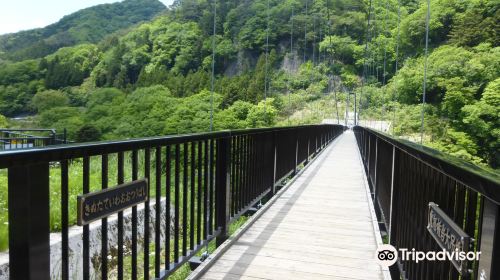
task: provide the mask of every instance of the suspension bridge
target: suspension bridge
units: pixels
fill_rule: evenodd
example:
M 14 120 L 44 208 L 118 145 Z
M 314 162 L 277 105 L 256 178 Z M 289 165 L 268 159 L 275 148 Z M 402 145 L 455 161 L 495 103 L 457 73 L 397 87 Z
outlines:
M 86 144 L 74 144 L 0 152 L 0 167 L 8 173 L 9 263 L 0 276 L 15 279 L 90 279 L 96 277 L 126 279 L 166 279 L 187 263 L 200 264 L 189 278 L 194 279 L 408 279 L 498 279 L 500 255 L 500 195 L 498 178 L 481 172 L 478 168 L 419 145 L 395 139 L 386 134 L 358 126 L 350 130 L 342 125 L 319 125 L 217 132 Z M 416 262 L 402 257 L 390 267 L 377 263 L 376 250 L 383 244 L 424 252 L 435 252 L 452 247 L 467 253 L 481 252 L 481 258 L 467 261 Z M 60 193 L 61 233 L 50 233 L 50 193 Z M 77 217 L 71 217 L 68 210 L 75 197 L 69 195 L 69 184 L 81 186 Z M 229 229 L 243 216 L 252 216 L 234 233 Z M 58 174 L 60 186 L 53 187 L 53 174 Z M 78 226 L 71 226 L 70 219 L 78 219 Z M 69 174 L 78 174 L 82 177 L 71 178 Z M 433 225 L 439 225 L 439 231 L 433 231 Z M 91 180 L 98 175 L 99 181 Z
M 212 94 L 209 133 L 61 145 L 0 153 L 0 169 L 7 174 L 8 196 L 9 251 L 0 256 L 0 279 L 166 279 L 188 264 L 194 265 L 190 279 L 500 279 L 500 185 L 497 175 L 483 172 L 476 167 L 419 145 L 397 139 L 376 129 L 389 132 L 391 124 L 380 121 L 374 125 L 358 117 L 366 105 L 355 92 L 352 113 L 346 104 L 345 125 L 341 125 L 336 88 L 342 88 L 348 102 L 351 95 L 344 85 L 334 85 L 333 76 L 327 85 L 335 100 L 334 118 L 321 125 L 295 126 L 213 132 L 213 98 Z M 419 262 L 398 257 L 392 266 L 380 265 L 376 249 L 384 244 L 424 252 L 450 249 L 450 244 L 464 252 L 482 252 L 481 259 L 460 261 Z M 382 32 L 373 25 L 377 16 L 371 0 L 369 0 L 362 83 L 362 90 L 371 75 L 385 85 L 387 81 L 387 46 L 384 46 L 382 65 L 376 65 L 375 53 L 369 49 L 377 32 L 387 33 L 387 14 L 383 15 Z M 312 58 L 307 57 L 308 29 L 304 24 L 303 60 L 321 61 L 322 57 L 316 41 L 317 25 L 321 36 L 329 36 L 331 49 L 330 12 L 328 8 L 328 32 L 321 33 L 325 24 L 314 15 Z M 267 0 L 264 99 L 268 98 L 270 87 L 269 62 L 270 4 Z M 60 195 L 61 199 L 57 206 L 61 224 L 59 233 L 50 233 L 52 194 Z M 214 0 L 211 92 L 214 93 L 217 6 Z M 298 51 L 294 38 L 294 9 L 291 19 L 290 54 Z M 427 1 L 425 58 L 427 58 L 430 5 Z M 400 8 L 398 4 L 398 19 L 396 55 L 396 73 L 398 64 Z M 251 217 L 233 233 L 230 229 L 244 216 Z M 423 105 L 426 92 L 426 63 L 423 85 Z M 78 194 L 70 193 L 70 185 L 78 185 Z M 70 207 L 78 207 L 78 216 L 71 216 Z M 335 61 L 332 55 L 323 54 L 323 60 Z M 51 184 L 56 176 L 58 184 L 56 191 Z M 422 108 L 421 131 L 423 136 L 424 112 Z M 311 11 L 306 0 L 305 16 Z M 2 267 L 2 259 L 9 259 Z M 352 115 L 352 124 L 347 120 Z

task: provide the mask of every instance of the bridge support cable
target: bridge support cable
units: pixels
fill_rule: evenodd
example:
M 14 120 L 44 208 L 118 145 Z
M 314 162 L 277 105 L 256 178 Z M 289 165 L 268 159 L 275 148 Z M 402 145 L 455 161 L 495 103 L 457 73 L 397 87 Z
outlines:
M 290 58 L 292 62 L 292 71 L 289 71 L 292 73 L 295 68 L 296 65 L 295 60 L 295 56 L 293 53 L 293 41 L 294 21 L 294 6 L 292 5 L 291 17 L 290 20 L 291 24 L 290 39 Z M 288 78 L 287 81 L 286 88 L 287 86 L 288 104 L 288 105 L 291 110 L 291 101 L 290 82 L 290 78 Z M 288 122 L 289 126 L 291 124 L 290 119 L 290 114 L 288 114 Z
M 217 0 L 213 0 L 213 19 L 212 50 L 212 54 L 211 77 L 211 82 L 210 105 L 210 126 L 209 131 L 212 132 L 213 130 L 214 102 L 215 78 L 215 63 L 216 41 L 216 35 L 217 13 Z M 201 260 L 205 260 L 209 255 L 209 242 L 206 243 L 205 252 L 201 255 Z M 209 222 L 211 219 L 209 211 L 207 211 L 204 216 L 205 216 L 205 224 L 206 228 L 209 228 Z M 212 163 L 211 162 L 208 166 L 208 173 L 211 173 Z M 212 160 L 211 149 L 208 153 L 208 158 Z M 210 205 L 210 202 L 208 198 L 207 204 Z
M 318 64 L 321 64 L 321 48 L 320 48 L 322 40 L 323 33 L 322 30 L 323 15 L 320 11 L 319 26 L 319 36 L 318 53 Z
M 377 20 L 378 22 L 377 15 L 376 11 L 375 2 L 372 8 L 373 8 L 373 27 L 371 39 L 375 38 L 375 41 L 373 41 L 372 46 L 371 56 L 372 56 L 371 62 L 372 76 L 374 76 L 377 83 L 379 80 L 378 72 L 377 59 L 377 54 L 379 46 L 376 39 L 377 39 Z
M 400 33 L 400 23 L 401 15 L 400 0 L 398 0 L 398 7 L 397 14 L 398 12 L 397 23 L 396 48 L 395 69 L 394 75 L 396 75 L 398 71 L 399 53 Z M 393 107 L 394 105 L 393 111 L 393 115 L 391 127 L 392 129 L 392 135 L 394 136 L 395 133 L 394 128 L 396 117 L 396 92 L 394 89 L 393 94 Z
M 327 6 L 328 27 L 329 45 L 329 63 L 330 71 L 332 71 L 334 62 L 333 52 L 332 47 L 332 41 L 331 24 L 332 26 L 331 13 L 330 0 L 327 0 L 326 4 Z M 340 124 L 337 96 L 335 86 L 335 82 L 333 76 L 333 72 L 329 77 L 330 92 L 334 91 L 333 92 L 334 96 L 335 108 L 337 123 L 338 124 Z
M 372 0 L 370 0 L 369 5 L 367 20 L 366 35 L 366 40 L 364 54 L 363 72 L 363 76 L 361 80 L 361 93 L 359 99 L 359 104 L 358 108 L 359 112 L 358 114 L 360 114 L 362 107 L 361 99 L 364 94 L 364 88 L 365 86 L 368 73 L 368 66 L 367 62 L 368 58 L 368 49 L 370 37 L 370 24 L 371 18 Z M 356 123 L 357 125 L 359 121 L 359 117 L 358 116 Z
M 387 86 L 386 82 L 387 73 L 386 69 L 387 61 L 387 43 L 384 43 L 384 48 L 383 69 L 383 79 L 382 84 L 384 96 L 384 100 L 387 92 Z M 388 22 L 389 0 L 386 0 L 385 11 L 385 17 L 383 23 L 383 30 L 384 40 L 388 35 Z M 383 129 L 383 122 L 385 110 L 385 106 L 383 103 L 381 110 L 381 115 L 380 120 L 381 132 Z
M 312 51 L 312 55 L 313 67 L 316 66 L 316 26 L 317 18 L 316 14 L 313 14 L 313 40 Z M 311 75 L 312 77 L 312 74 Z
M 306 20 L 304 22 L 304 37 L 303 62 L 304 63 L 306 62 L 306 58 L 307 44 L 307 25 L 308 7 L 308 0 L 306 0 L 305 3 L 305 18 Z
M 266 38 L 266 42 L 265 53 L 266 51 L 265 58 L 265 79 L 264 83 L 265 87 L 264 96 L 264 114 L 266 114 L 267 101 L 268 87 L 269 65 L 269 31 L 270 11 L 270 5 L 269 0 L 267 0 L 267 17 Z
M 213 28 L 212 49 L 212 55 L 211 76 L 211 85 L 210 106 L 210 127 L 209 131 L 212 132 L 213 130 L 213 115 L 214 107 L 213 109 L 214 94 L 215 72 L 215 62 L 216 40 L 216 27 L 217 7 L 216 9 L 217 4 L 217 0 L 213 0 Z
M 426 26 L 425 44 L 424 65 L 424 69 L 423 90 L 422 102 L 421 113 L 421 127 L 420 131 L 421 135 L 420 144 L 422 145 L 423 143 L 424 125 L 424 115 L 426 99 L 427 74 L 428 60 L 428 45 L 429 33 L 430 11 L 430 0 L 427 0 Z

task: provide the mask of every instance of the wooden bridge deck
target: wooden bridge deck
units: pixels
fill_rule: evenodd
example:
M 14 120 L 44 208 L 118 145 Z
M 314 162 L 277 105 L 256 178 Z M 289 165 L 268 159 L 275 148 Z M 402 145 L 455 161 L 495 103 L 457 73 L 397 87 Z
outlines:
M 369 193 L 359 153 L 353 133 L 349 131 L 338 138 L 315 160 L 284 190 L 269 203 L 240 230 L 224 244 L 189 277 L 193 279 L 381 279 L 390 279 L 387 269 L 383 271 L 375 260 L 375 249 L 382 242 L 376 224 L 376 219 Z

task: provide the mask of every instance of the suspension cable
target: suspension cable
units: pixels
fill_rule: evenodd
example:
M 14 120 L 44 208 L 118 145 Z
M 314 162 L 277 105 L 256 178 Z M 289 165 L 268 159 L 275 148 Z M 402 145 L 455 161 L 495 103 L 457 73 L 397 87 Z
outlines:
M 318 64 L 321 64 L 321 45 L 323 33 L 322 30 L 322 23 L 323 15 L 320 11 L 319 26 L 319 43 L 317 47 L 318 49 Z
M 384 43 L 384 48 L 383 69 L 383 80 L 382 84 L 383 88 L 383 93 L 385 99 L 385 97 L 387 92 L 386 81 L 386 76 L 387 52 L 387 43 Z M 387 24 L 388 18 L 389 4 L 389 0 L 386 0 L 385 11 L 385 17 L 383 23 L 383 28 L 384 40 L 388 34 L 387 30 L 388 26 L 388 22 Z M 381 115 L 380 120 L 381 132 L 383 129 L 383 122 L 385 111 L 385 104 L 383 104 L 381 110 Z
M 397 30 L 396 53 L 395 65 L 395 69 L 394 76 L 396 75 L 398 71 L 399 53 L 400 33 L 400 18 L 401 14 L 400 5 L 400 0 L 398 0 L 398 11 Z M 393 111 L 393 119 L 391 127 L 392 127 L 392 135 L 396 134 L 395 133 L 394 129 L 396 117 L 396 92 L 394 89 L 393 94 L 393 102 L 394 106 Z
M 382 85 L 385 86 L 386 84 L 386 70 L 387 52 L 387 45 L 385 42 L 384 47 L 384 51 L 383 70 L 383 81 Z M 389 4 L 388 0 L 386 0 L 385 15 L 384 22 L 383 20 L 384 37 L 387 36 L 387 29 L 388 23 L 387 25 L 388 17 Z
M 304 22 L 304 42 L 303 59 L 303 63 L 307 62 L 306 61 L 306 57 L 307 43 L 307 18 Z M 305 18 L 309 17 L 308 16 L 308 0 L 306 0 L 305 3 Z
M 423 92 L 422 104 L 421 113 L 421 137 L 420 142 L 421 146 L 423 144 L 424 124 L 424 114 L 426 98 L 427 75 L 428 49 L 429 30 L 430 14 L 430 0 L 427 0 L 427 4 L 426 25 L 425 46 L 424 71 Z
M 214 94 L 215 72 L 215 62 L 216 40 L 216 26 L 217 20 L 216 22 L 217 12 L 217 0 L 213 0 L 213 27 L 212 50 L 212 63 L 211 68 L 212 68 L 211 79 L 211 83 L 210 106 L 210 132 L 214 131 L 213 130 L 213 126 L 214 104 Z M 202 257 L 204 259 L 208 258 L 209 250 L 209 245 L 207 241 L 205 252 Z M 206 214 L 206 224 L 204 224 L 208 227 L 210 218 L 210 214 L 208 211 Z M 211 151 L 209 151 L 209 158 L 212 159 Z M 209 168 L 213 165 L 210 163 Z
M 377 54 L 379 47 L 379 45 L 376 40 L 378 36 L 377 31 L 377 22 L 378 22 L 375 4 L 377 3 L 375 2 L 374 1 L 373 12 L 373 28 L 372 33 L 373 31 L 371 38 L 375 38 L 375 40 L 373 43 L 373 51 L 371 52 L 372 58 L 371 62 L 372 64 L 372 75 L 375 76 L 377 82 L 379 81 L 378 72 L 377 58 Z
M 265 49 L 266 53 L 265 58 L 265 78 L 264 85 L 265 83 L 264 102 L 264 114 L 266 114 L 267 101 L 268 85 L 268 71 L 269 51 L 269 31 L 270 11 L 270 5 L 269 0 L 267 0 L 267 19 L 266 38 L 266 45 Z
M 293 62 L 292 63 L 292 69 L 291 74 L 294 68 L 295 70 L 295 57 L 293 53 L 293 41 L 294 21 L 294 7 L 292 4 L 291 23 L 290 42 L 290 55 Z M 290 83 L 290 79 L 287 79 L 287 85 L 288 105 L 291 110 L 291 102 Z M 291 124 L 290 119 L 290 114 L 288 114 L 288 122 L 289 126 Z
M 331 13 L 330 0 L 327 0 L 326 4 L 327 4 L 328 29 L 329 45 L 329 61 L 330 71 L 332 68 L 332 66 L 334 63 L 332 45 L 332 38 L 331 27 L 332 23 L 331 18 Z M 338 103 L 337 96 L 335 88 L 335 84 L 332 73 L 331 75 L 330 73 L 329 80 L 330 92 L 332 92 L 333 90 L 334 96 L 335 107 L 337 122 L 337 124 L 340 124 L 339 114 L 338 107 Z
M 317 16 L 315 13 L 313 16 L 313 55 L 313 68 L 316 64 L 316 28 Z
M 214 14 L 213 19 L 213 30 L 212 47 L 212 51 L 211 80 L 211 86 L 210 107 L 210 130 L 208 131 L 212 132 L 213 130 L 213 125 L 214 97 L 214 93 L 215 71 L 215 62 L 216 40 L 216 25 L 217 7 L 216 9 L 217 4 L 217 0 L 214 0 L 213 3 L 214 5 L 213 10 Z
M 359 98 L 359 102 L 358 111 L 359 109 L 358 115 L 360 115 L 361 110 L 362 106 L 361 99 L 364 94 L 364 90 L 365 84 L 367 78 L 368 66 L 367 59 L 368 61 L 368 49 L 370 37 L 370 22 L 371 18 L 372 0 L 370 0 L 367 21 L 366 40 L 364 54 L 364 58 L 363 73 L 363 77 L 361 80 L 361 93 Z M 355 116 L 357 117 L 357 122 L 355 121 L 356 125 L 358 121 L 359 123 L 359 116 Z

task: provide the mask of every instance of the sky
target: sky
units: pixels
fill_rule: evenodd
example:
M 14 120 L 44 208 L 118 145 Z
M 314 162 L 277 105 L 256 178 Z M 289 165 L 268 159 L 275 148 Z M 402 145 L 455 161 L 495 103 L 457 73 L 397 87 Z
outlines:
M 0 0 L 0 34 L 11 33 L 24 30 L 43 27 L 56 22 L 64 16 L 85 8 L 100 4 L 118 2 L 120 0 L 34 0 Z M 173 0 L 159 0 L 168 6 L 172 4 Z

